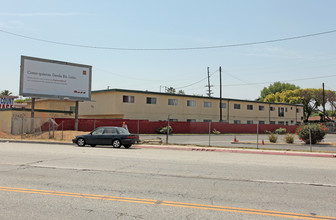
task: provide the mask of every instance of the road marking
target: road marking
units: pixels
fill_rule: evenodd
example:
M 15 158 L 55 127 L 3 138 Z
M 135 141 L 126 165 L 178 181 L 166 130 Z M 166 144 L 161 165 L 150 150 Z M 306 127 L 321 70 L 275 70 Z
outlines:
M 238 213 L 259 215 L 283 217 L 287 218 L 304 219 L 310 220 L 317 219 L 332 220 L 336 220 L 336 217 L 332 217 L 312 215 L 303 214 L 297 213 L 283 212 L 266 210 L 252 209 L 233 207 L 220 206 L 200 204 L 186 203 L 167 201 L 158 200 L 144 199 L 124 197 L 101 195 L 87 194 L 66 192 L 58 191 L 42 190 L 22 188 L 4 187 L 0 187 L 0 191 L 15 192 L 35 194 L 51 195 L 82 198 L 93 199 L 106 200 L 124 202 L 139 203 L 144 204 L 159 205 L 175 207 L 180 207 L 198 209 L 219 211 L 228 212 L 234 212 Z

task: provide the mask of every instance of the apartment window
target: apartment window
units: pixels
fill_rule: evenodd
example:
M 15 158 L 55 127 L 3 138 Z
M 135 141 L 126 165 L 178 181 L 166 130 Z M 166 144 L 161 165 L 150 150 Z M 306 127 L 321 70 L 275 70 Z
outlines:
M 270 111 L 275 111 L 275 107 L 271 106 L 270 107 Z
M 265 124 L 265 121 L 259 121 L 259 124 Z
M 282 107 L 278 107 L 278 116 L 280 117 L 284 117 L 284 108 Z
M 300 109 L 296 109 L 296 112 L 299 113 L 300 113 Z
M 247 105 L 247 110 L 253 110 L 253 105 Z
M 293 110 L 293 107 L 290 107 L 291 110 Z
M 187 122 L 196 122 L 196 119 L 187 119 Z
M 288 121 L 286 121 L 286 125 L 288 125 Z
M 205 101 L 204 103 L 204 107 L 209 108 L 213 107 L 212 106 L 212 102 L 209 102 Z
M 247 120 L 247 124 L 253 124 L 253 120 Z
M 212 120 L 206 119 L 204 119 L 203 122 L 212 122 Z
M 187 106 L 191 107 L 195 107 L 196 105 L 196 101 L 192 100 L 187 100 Z
M 294 123 L 294 121 L 292 119 L 291 122 L 292 126 Z
M 286 112 L 288 112 L 288 108 L 286 106 L 285 111 Z
M 171 119 L 168 121 L 176 122 L 179 120 L 177 119 Z
M 156 104 L 157 102 L 157 98 L 153 97 L 147 97 L 146 99 L 146 103 L 149 104 Z
M 177 106 L 178 104 L 178 100 L 176 99 L 168 99 L 168 105 L 170 105 Z
M 279 121 L 278 124 L 280 125 L 284 125 L 284 121 Z
M 276 122 L 274 121 L 270 121 L 270 124 L 276 124 Z
M 234 124 L 241 124 L 241 120 L 234 120 Z
M 240 109 L 240 104 L 234 104 L 234 109 Z
M 265 107 L 266 106 L 259 106 L 259 111 L 264 111 Z
M 222 108 L 226 109 L 227 107 L 227 103 L 221 103 L 220 107 L 221 105 L 221 109 Z
M 133 96 L 123 96 L 123 102 L 126 103 L 134 103 L 135 99 L 135 97 Z

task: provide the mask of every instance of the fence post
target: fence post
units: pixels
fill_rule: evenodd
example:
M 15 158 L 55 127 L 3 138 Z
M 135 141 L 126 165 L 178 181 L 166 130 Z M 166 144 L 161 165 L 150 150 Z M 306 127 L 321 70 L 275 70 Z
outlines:
M 24 123 L 23 125 L 24 121 L 24 117 L 22 117 L 21 130 L 21 139 L 23 139 L 24 129 Z
M 96 120 L 94 118 L 94 129 L 92 130 L 95 130 L 96 126 Z
M 50 132 L 51 128 L 50 125 L 51 121 L 49 117 L 49 139 L 50 137 Z
M 138 135 L 140 131 L 139 128 L 139 121 L 138 119 L 137 129 L 137 133 Z
M 64 121 L 62 119 L 62 139 L 60 140 L 63 140 L 63 123 Z
M 257 123 L 257 150 L 259 146 L 258 147 L 259 143 L 259 120 Z
M 312 145 L 311 140 L 312 142 L 311 137 L 311 131 L 310 122 L 308 125 L 309 130 L 309 134 L 310 148 L 310 152 L 312 152 Z
M 209 142 L 208 146 L 210 147 L 211 143 L 210 145 L 211 139 L 210 141 L 211 133 L 211 121 L 209 121 Z

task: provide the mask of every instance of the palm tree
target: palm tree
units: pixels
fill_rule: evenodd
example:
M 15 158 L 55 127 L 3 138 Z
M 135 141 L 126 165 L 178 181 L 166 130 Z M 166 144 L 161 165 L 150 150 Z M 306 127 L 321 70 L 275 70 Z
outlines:
M 6 96 L 8 96 L 13 95 L 11 94 L 13 93 L 8 90 L 3 90 L 1 93 L 1 95 Z

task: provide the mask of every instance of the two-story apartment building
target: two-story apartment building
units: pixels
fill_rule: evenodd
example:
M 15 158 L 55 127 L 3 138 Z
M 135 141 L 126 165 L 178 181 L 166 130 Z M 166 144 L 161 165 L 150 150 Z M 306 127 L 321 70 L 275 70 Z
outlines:
M 196 122 L 211 121 L 218 122 L 220 119 L 220 98 L 165 93 L 144 91 L 117 89 L 111 89 L 105 90 L 92 91 L 91 97 L 92 101 L 88 102 L 81 102 L 79 105 L 79 114 L 81 118 L 103 118 L 142 119 L 153 121 L 167 120 L 169 114 L 170 119 L 176 121 L 183 121 Z M 303 118 L 303 105 L 296 105 L 280 103 L 268 103 L 255 101 L 232 99 L 223 98 L 221 102 L 222 121 L 231 123 L 242 124 L 276 124 L 293 125 L 301 122 Z

